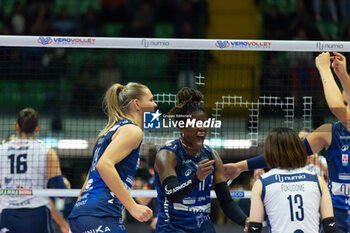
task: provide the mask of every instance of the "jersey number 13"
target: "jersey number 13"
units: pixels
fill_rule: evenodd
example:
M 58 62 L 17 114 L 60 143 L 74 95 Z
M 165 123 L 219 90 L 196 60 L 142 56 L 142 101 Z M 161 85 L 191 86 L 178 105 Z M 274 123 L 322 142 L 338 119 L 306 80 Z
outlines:
M 291 221 L 294 221 L 295 219 L 298 221 L 302 221 L 304 218 L 303 200 L 302 196 L 299 194 L 295 195 L 289 195 L 287 199 L 289 200 L 290 211 Z

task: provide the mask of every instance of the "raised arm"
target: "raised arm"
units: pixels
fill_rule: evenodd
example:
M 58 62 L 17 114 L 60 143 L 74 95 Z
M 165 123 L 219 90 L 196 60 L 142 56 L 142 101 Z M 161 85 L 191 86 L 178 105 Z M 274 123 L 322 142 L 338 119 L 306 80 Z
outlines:
M 97 163 L 96 168 L 102 178 L 106 184 L 115 195 L 118 199 L 125 207 L 134 218 L 141 222 L 146 221 L 152 217 L 152 211 L 148 207 L 137 204 L 131 196 L 125 187 L 116 169 L 115 170 L 115 165 L 125 158 L 126 156 L 130 154 L 132 150 L 137 148 L 141 142 L 143 134 L 140 128 L 134 125 L 129 124 L 121 127 L 118 130 L 112 137 L 112 142 L 108 146 Z
M 333 60 L 332 67 L 335 73 L 339 79 L 343 88 L 346 92 L 350 94 L 350 80 L 349 76 L 347 72 L 346 63 L 346 58 L 342 54 L 335 52 L 333 52 L 333 55 L 335 56 L 331 56 L 331 60 Z
M 318 69 L 320 74 L 323 86 L 324 94 L 328 105 L 332 113 L 336 116 L 338 120 L 344 123 L 347 122 L 348 116 L 350 117 L 350 111 L 346 107 L 343 100 L 343 97 L 335 81 L 330 68 L 330 55 L 328 52 L 324 52 L 316 57 L 315 61 L 317 69 Z

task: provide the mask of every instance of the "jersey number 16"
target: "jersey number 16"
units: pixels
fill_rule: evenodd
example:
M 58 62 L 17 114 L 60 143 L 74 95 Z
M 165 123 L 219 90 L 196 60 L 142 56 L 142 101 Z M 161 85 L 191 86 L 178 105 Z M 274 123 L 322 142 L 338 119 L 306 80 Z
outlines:
M 25 173 L 27 170 L 27 154 L 21 154 L 17 155 L 13 154 L 11 154 L 7 157 L 10 159 L 10 173 L 12 174 L 17 173 Z M 16 171 L 15 173 L 15 169 L 16 167 Z

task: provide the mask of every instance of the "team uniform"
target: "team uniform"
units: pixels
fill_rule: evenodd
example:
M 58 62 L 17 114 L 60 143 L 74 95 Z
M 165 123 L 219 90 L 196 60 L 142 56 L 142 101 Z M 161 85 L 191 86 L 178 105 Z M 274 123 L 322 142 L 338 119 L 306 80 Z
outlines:
M 260 177 L 262 184 L 262 192 L 261 196 L 268 219 L 268 225 L 271 233 L 283 233 L 287 232 L 294 233 L 319 233 L 320 216 L 319 212 L 321 196 L 321 192 L 318 178 L 316 174 L 308 171 L 304 168 L 289 170 L 274 168 Z
M 213 171 L 186 196 L 181 200 L 177 202 L 169 202 L 165 194 L 157 172 L 155 172 L 156 183 L 156 187 L 158 195 L 158 207 L 159 211 L 156 232 L 162 233 L 165 232 L 181 232 L 186 233 L 197 232 L 210 233 L 215 232 L 210 216 L 211 205 L 210 200 L 210 191 L 212 186 L 214 170 Z M 204 159 L 214 160 L 214 155 L 212 151 L 208 146 L 204 145 L 197 157 L 194 157 L 187 155 L 178 138 L 165 146 L 161 150 L 166 149 L 175 153 L 177 162 L 176 171 L 177 179 L 179 183 L 187 180 L 195 174 L 196 174 L 198 162 Z
M 112 142 L 112 137 L 119 127 L 128 124 L 135 124 L 129 120 L 123 120 L 118 122 L 102 137 L 97 142 L 93 150 L 93 159 L 87 184 L 79 200 L 75 205 L 69 217 L 70 228 L 73 233 L 94 232 L 126 232 L 125 229 L 122 218 L 122 212 L 124 208 L 122 204 L 104 182 L 96 168 L 97 163 L 107 147 Z M 115 166 L 115 167 L 122 181 L 127 189 L 131 190 L 132 185 L 139 161 L 139 146 Z
M 21 193 L 29 192 L 33 189 L 45 189 L 47 186 L 47 173 L 46 168 L 47 154 L 50 149 L 38 140 L 28 139 L 15 139 L 0 146 L 0 184 L 2 189 L 16 189 Z M 2 209 L 0 224 L 0 232 L 15 232 L 36 233 L 38 232 L 49 233 L 53 232 L 49 201 L 48 197 L 22 196 L 0 196 L 0 205 Z
M 350 186 L 350 168 L 349 164 L 350 146 L 350 132 L 344 127 L 342 123 L 338 121 L 339 122 L 332 123 L 332 140 L 330 145 L 326 152 L 326 157 L 328 165 L 328 172 L 329 178 L 328 185 L 331 195 L 334 212 L 334 216 L 336 220 L 337 224 L 339 228 L 339 232 L 345 233 L 350 232 L 350 225 L 349 227 L 350 219 L 349 208 Z

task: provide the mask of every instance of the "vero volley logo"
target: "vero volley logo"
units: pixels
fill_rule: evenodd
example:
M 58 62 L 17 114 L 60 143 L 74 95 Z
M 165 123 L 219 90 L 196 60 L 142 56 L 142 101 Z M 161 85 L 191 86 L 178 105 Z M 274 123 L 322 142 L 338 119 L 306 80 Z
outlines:
M 225 48 L 229 47 L 230 45 L 229 41 L 225 40 L 226 41 L 217 40 L 217 43 L 216 41 L 215 46 L 222 49 Z
M 146 129 L 159 129 L 161 126 L 161 117 L 159 117 L 163 114 L 161 114 L 158 109 L 156 112 L 144 112 L 143 119 L 143 127 Z
M 44 45 L 51 44 L 53 41 L 51 37 L 39 37 L 37 40 L 38 43 Z

